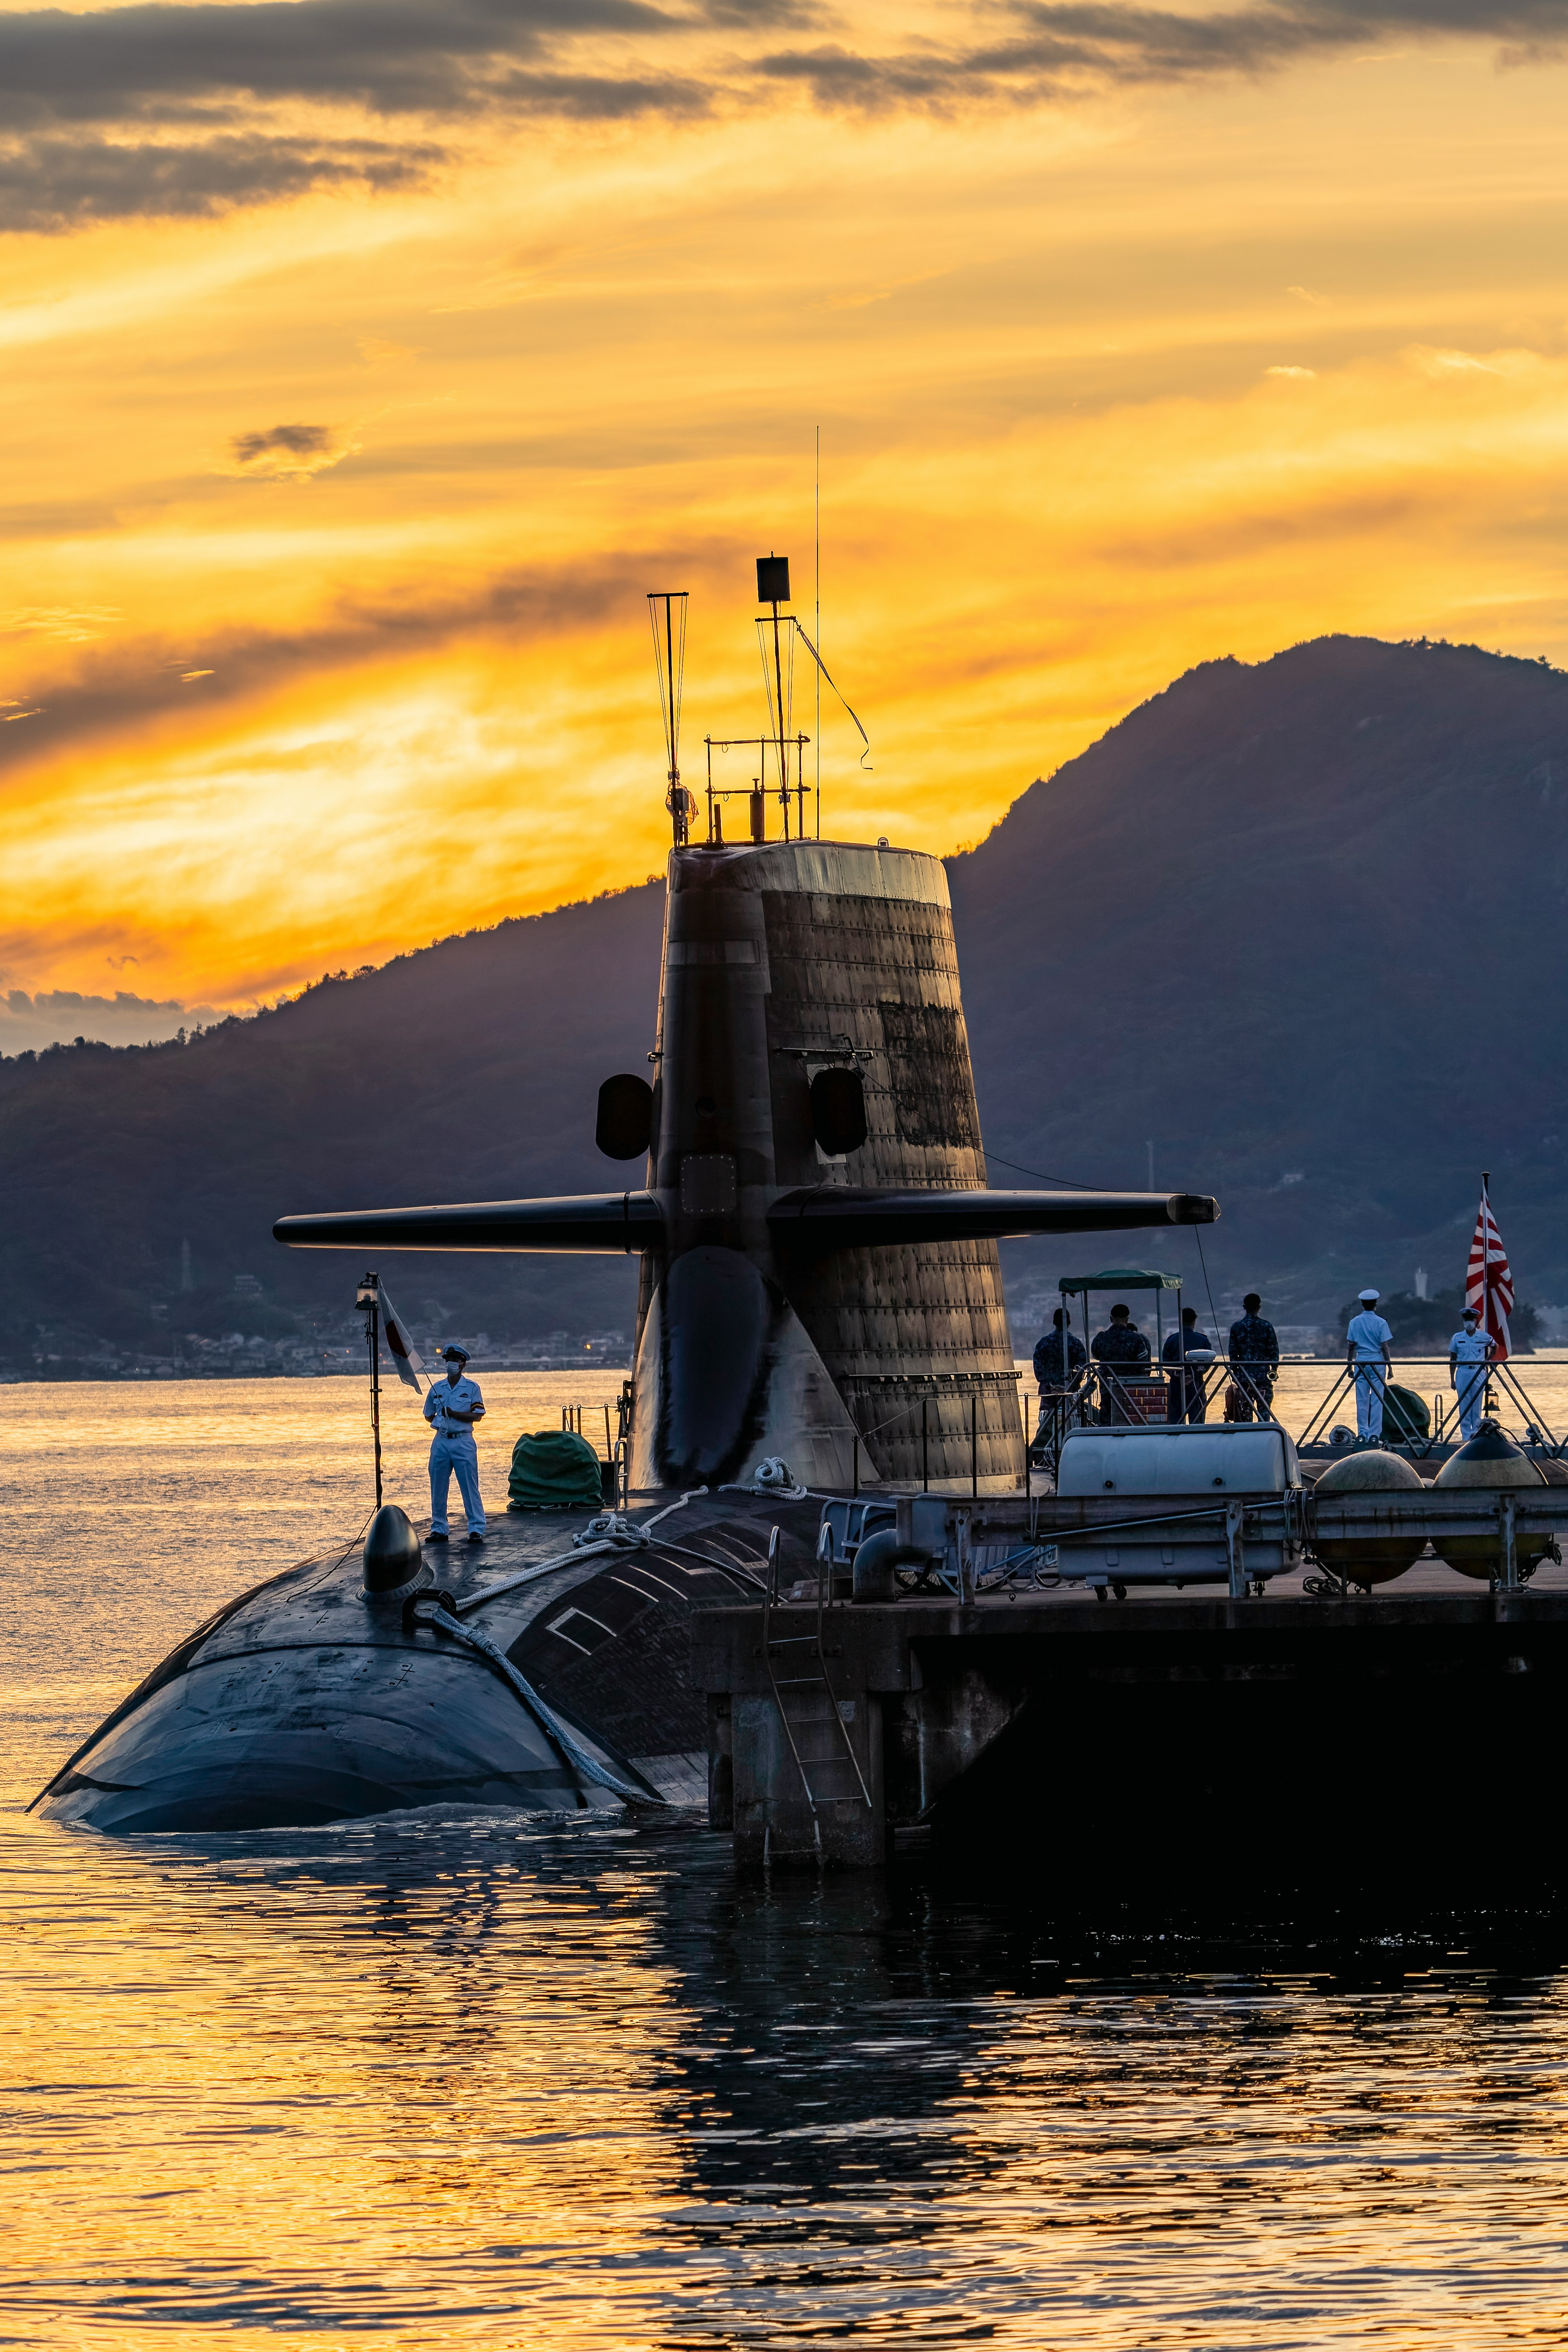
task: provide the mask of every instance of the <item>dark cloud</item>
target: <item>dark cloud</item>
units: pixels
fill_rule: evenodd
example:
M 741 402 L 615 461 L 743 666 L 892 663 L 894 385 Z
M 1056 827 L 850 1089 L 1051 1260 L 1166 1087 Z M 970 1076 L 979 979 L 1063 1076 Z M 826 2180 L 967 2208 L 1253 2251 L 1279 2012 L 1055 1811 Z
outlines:
M 187 1004 L 179 1000 L 153 1000 L 119 991 L 112 998 L 59 990 L 31 994 L 14 988 L 0 996 L 0 1055 L 39 1050 L 55 1042 L 68 1043 L 80 1034 L 95 1042 L 116 1045 L 139 1044 L 172 1037 L 180 1030 L 223 1018 L 216 1007 Z
M 132 215 L 200 215 L 339 184 L 402 188 L 424 181 L 447 152 L 428 141 L 268 133 L 256 109 L 305 101 L 438 123 L 482 111 L 614 121 L 651 113 L 675 119 L 702 110 L 710 94 L 693 81 L 637 68 L 619 74 L 576 65 L 579 51 L 606 38 L 646 44 L 692 23 L 645 0 L 295 0 L 190 5 L 142 3 L 80 15 L 53 9 L 0 13 L 0 229 L 46 231 Z M 764 1 L 752 21 L 774 28 L 811 20 L 800 0 Z
M 79 15 L 53 9 L 0 14 L 0 126 L 25 132 L 62 122 L 174 121 L 238 96 L 264 101 L 310 100 L 355 103 L 384 113 L 453 114 L 489 104 L 495 77 L 518 61 L 554 59 L 563 42 L 594 35 L 658 36 L 679 21 L 644 0 L 254 0 L 254 5 L 173 5 L 165 0 L 142 0 L 142 4 Z
M 671 77 L 636 79 L 576 74 L 518 72 L 497 80 L 493 87 L 493 102 L 510 111 L 584 120 L 613 121 L 653 113 L 664 118 L 689 117 L 709 110 L 715 94 L 698 82 Z
M 260 431 L 252 431 L 234 437 L 231 446 L 235 457 L 243 464 L 271 456 L 309 457 L 327 452 L 331 443 L 331 428 L 323 425 L 285 425 Z
M 1227 73 L 1255 73 L 1383 38 L 1481 37 L 1538 55 L 1568 41 L 1568 0 L 1387 0 L 1384 5 L 1352 5 L 1346 0 L 1280 0 L 1280 5 L 1189 16 L 1163 10 L 1094 5 L 1051 5 L 1049 0 L 1012 0 L 998 16 L 999 38 L 954 47 L 929 44 L 889 54 L 868 56 L 833 43 L 756 58 L 753 70 L 771 80 L 801 83 L 825 109 L 939 109 L 997 99 L 1036 102 L 1105 86 L 1177 82 Z
M 442 158 L 442 150 L 428 144 L 222 136 L 195 142 L 121 143 L 98 139 L 53 136 L 0 147 L 0 229 L 55 232 L 90 222 L 136 215 L 205 216 L 246 205 L 293 197 L 318 187 L 351 184 L 384 189 L 418 184 Z
M 994 0 L 969 11 L 970 37 L 867 54 L 838 39 L 757 54 L 757 43 L 831 21 L 813 0 L 219 0 L 198 5 L 141 0 L 95 11 L 0 10 L 0 228 L 51 229 L 136 213 L 201 215 L 342 184 L 381 188 L 417 184 L 446 158 L 439 127 L 476 114 L 586 121 L 689 118 L 720 104 L 742 106 L 792 84 L 823 110 L 941 111 L 987 104 L 1040 104 L 1103 88 L 1264 71 L 1382 38 L 1482 37 L 1513 57 L 1545 55 L 1568 42 L 1568 0 L 1278 0 L 1192 15 L 1090 0 Z M 421 141 L 268 132 L 264 110 L 305 101 L 426 126 Z M 724 47 L 710 73 L 663 71 L 655 60 L 671 37 L 708 31 Z

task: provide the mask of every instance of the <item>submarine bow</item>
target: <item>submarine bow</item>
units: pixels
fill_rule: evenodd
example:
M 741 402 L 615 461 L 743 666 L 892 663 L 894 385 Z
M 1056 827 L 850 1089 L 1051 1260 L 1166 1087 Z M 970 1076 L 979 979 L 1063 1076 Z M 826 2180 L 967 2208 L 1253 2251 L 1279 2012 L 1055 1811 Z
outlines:
M 637 1254 L 640 1260 L 632 1478 L 642 1489 L 746 1478 L 763 1458 L 779 1454 L 812 1486 L 919 1483 L 1006 1493 L 1023 1485 L 1025 1444 L 996 1245 L 1003 1237 L 1205 1224 L 1219 1210 L 1202 1193 L 994 1190 L 987 1186 L 944 868 L 938 858 L 906 849 L 800 841 L 677 847 L 670 856 L 653 1084 L 623 1072 L 601 1089 L 598 1142 L 611 1159 L 647 1158 L 644 1187 L 585 1196 L 284 1216 L 273 1234 L 290 1247 Z

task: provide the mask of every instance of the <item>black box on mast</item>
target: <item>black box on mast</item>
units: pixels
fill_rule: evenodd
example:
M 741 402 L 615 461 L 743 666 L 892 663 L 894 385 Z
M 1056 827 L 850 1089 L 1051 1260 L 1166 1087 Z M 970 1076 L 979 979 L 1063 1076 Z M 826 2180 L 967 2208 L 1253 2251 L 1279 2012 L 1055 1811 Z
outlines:
M 778 604 L 790 602 L 789 562 L 787 558 L 771 554 L 756 560 L 758 602 L 762 604 Z

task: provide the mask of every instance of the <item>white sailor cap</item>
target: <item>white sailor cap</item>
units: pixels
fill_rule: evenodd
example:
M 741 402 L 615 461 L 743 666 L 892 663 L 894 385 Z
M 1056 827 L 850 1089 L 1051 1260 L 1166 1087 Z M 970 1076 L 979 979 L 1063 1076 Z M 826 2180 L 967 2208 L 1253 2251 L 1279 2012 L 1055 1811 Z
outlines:
M 457 1343 L 450 1343 L 437 1351 L 438 1360 L 465 1363 L 469 1360 L 468 1351 Z
M 1364 1303 L 1376 1303 L 1380 1297 L 1380 1293 L 1376 1288 L 1367 1287 L 1362 1289 L 1358 1294 L 1359 1299 Z

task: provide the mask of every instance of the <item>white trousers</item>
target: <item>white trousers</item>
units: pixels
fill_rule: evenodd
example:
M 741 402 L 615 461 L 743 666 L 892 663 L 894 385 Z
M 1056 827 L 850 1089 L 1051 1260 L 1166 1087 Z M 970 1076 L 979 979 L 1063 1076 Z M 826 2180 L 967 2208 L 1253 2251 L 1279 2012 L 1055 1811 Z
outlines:
M 488 1526 L 479 1492 L 476 1444 L 471 1434 L 458 1435 L 434 1437 L 429 1460 L 431 1496 L 431 1533 L 448 1533 L 447 1505 L 451 1475 L 456 1473 L 469 1533 L 483 1533 Z
M 1354 1375 L 1358 1437 L 1373 1437 L 1382 1435 L 1386 1371 L 1382 1360 L 1363 1361 L 1358 1360 Z
M 1461 1437 L 1467 1441 L 1476 1434 L 1483 1408 L 1489 1366 L 1485 1363 L 1461 1363 L 1456 1366 L 1457 1391 Z

